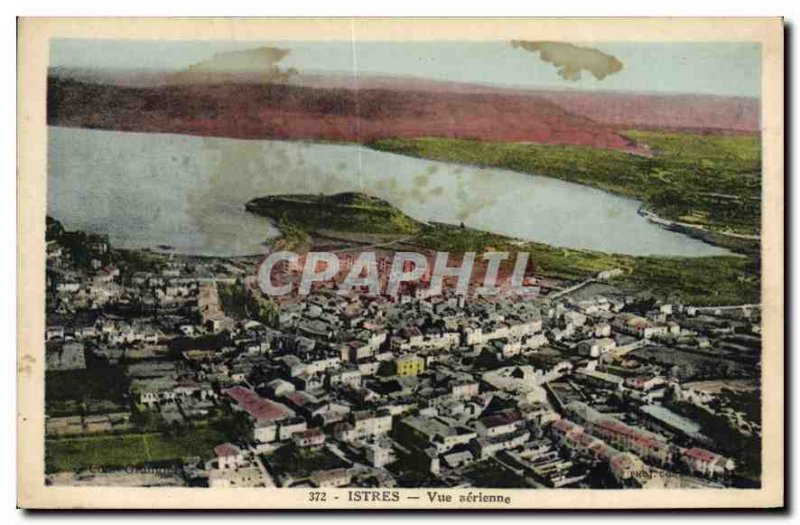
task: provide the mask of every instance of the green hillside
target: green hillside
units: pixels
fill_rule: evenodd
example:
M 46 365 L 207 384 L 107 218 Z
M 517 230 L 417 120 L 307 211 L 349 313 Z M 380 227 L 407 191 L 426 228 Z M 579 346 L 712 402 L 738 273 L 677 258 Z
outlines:
M 331 195 L 282 195 L 262 197 L 249 201 L 246 206 L 248 211 L 268 217 L 279 223 L 287 224 L 307 232 L 317 230 L 383 234 L 398 234 L 413 235 L 419 231 L 420 224 L 383 200 L 363 194 L 350 192 Z

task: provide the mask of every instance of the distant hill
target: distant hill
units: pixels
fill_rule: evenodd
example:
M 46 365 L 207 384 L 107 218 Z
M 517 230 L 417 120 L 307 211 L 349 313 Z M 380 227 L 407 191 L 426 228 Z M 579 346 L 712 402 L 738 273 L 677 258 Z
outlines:
M 681 130 L 698 132 L 757 132 L 759 128 L 759 105 L 755 99 L 698 95 L 668 95 L 564 91 L 537 91 L 399 77 L 353 77 L 330 75 L 299 75 L 282 84 L 266 83 L 257 75 L 236 72 L 205 74 L 128 71 L 110 72 L 53 69 L 48 82 L 48 124 L 63 126 L 146 132 L 164 132 L 249 139 L 315 140 L 369 143 L 379 139 L 430 137 L 587 146 L 647 155 L 647 149 L 620 133 L 626 129 Z
M 355 77 L 344 75 L 299 75 L 291 80 L 294 84 L 320 88 L 379 89 L 409 90 L 416 91 L 483 94 L 512 94 L 541 97 L 570 112 L 619 129 L 668 130 L 740 132 L 755 133 L 760 130 L 760 112 L 759 101 L 755 98 L 698 94 L 672 94 L 567 90 L 555 91 L 439 81 L 419 78 L 384 76 Z
M 93 83 L 50 77 L 48 89 L 48 124 L 61 126 L 144 132 L 161 132 L 251 139 L 316 140 L 366 143 L 385 138 L 433 137 L 578 145 L 640 153 L 644 150 L 608 126 L 569 112 L 542 97 L 514 94 L 486 94 L 377 89 L 316 88 L 282 84 L 238 83 L 133 87 Z
M 539 95 L 570 112 L 580 114 L 618 129 L 629 129 L 662 131 L 759 133 L 760 128 L 760 108 L 757 100 L 743 97 L 728 97 L 694 94 L 672 95 L 609 93 L 542 92 Z

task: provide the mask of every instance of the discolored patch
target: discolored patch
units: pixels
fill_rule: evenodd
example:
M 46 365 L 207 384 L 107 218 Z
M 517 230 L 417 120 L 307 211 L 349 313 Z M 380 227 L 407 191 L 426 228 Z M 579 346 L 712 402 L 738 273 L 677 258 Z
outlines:
M 189 66 L 184 72 L 191 75 L 199 75 L 217 73 L 229 73 L 246 72 L 263 74 L 263 81 L 276 82 L 285 81 L 299 72 L 293 68 L 282 69 L 278 64 L 292 51 L 288 49 L 273 47 L 261 47 L 251 49 L 216 53 L 212 58 L 198 62 Z
M 20 359 L 18 367 L 18 373 L 27 375 L 32 373 L 32 365 L 36 363 L 36 359 L 30 354 L 24 354 Z
M 584 47 L 564 42 L 542 41 L 531 41 L 515 40 L 511 42 L 512 48 L 520 48 L 538 54 L 541 60 L 552 64 L 558 68 L 558 75 L 566 80 L 574 82 L 580 80 L 583 71 L 588 71 L 598 80 L 602 80 L 608 76 L 617 73 L 623 69 L 623 63 L 615 57 L 590 47 Z

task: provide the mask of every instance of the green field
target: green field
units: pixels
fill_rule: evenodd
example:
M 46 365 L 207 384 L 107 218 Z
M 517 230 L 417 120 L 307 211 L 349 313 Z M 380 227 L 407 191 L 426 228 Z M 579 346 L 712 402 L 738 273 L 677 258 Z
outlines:
M 725 257 L 684 258 L 646 257 L 633 258 L 633 266 L 630 273 L 620 278 L 620 282 L 629 286 L 633 289 L 650 292 L 653 296 L 686 304 L 701 305 L 745 304 L 760 303 L 760 265 L 756 257 Z
M 45 379 L 45 396 L 48 416 L 67 416 L 71 415 L 93 413 L 92 407 L 99 407 L 104 406 L 111 407 L 110 411 L 127 409 L 129 381 L 121 367 L 108 367 L 61 371 L 47 371 Z
M 298 450 L 292 443 L 279 448 L 271 455 L 263 456 L 265 463 L 269 465 L 272 472 L 295 479 L 301 479 L 309 476 L 315 471 L 349 467 L 349 464 L 325 448 L 314 450 Z
M 689 258 L 673 257 L 638 257 L 553 247 L 545 244 L 527 242 L 521 243 L 502 236 L 467 228 L 439 224 L 425 225 L 413 242 L 430 249 L 455 252 L 472 251 L 481 252 L 489 250 L 514 252 L 527 250 L 536 273 L 556 278 L 579 280 L 591 277 L 604 270 L 619 268 L 626 272 L 614 282 L 634 292 L 643 292 L 661 299 L 677 301 L 687 304 L 706 305 L 739 304 L 760 302 L 760 269 L 755 257 L 722 256 Z
M 585 147 L 430 138 L 379 140 L 369 145 L 374 149 L 416 157 L 478 166 L 493 167 L 547 176 L 585 185 L 641 200 L 647 208 L 666 218 L 709 227 L 715 230 L 757 235 L 760 225 L 761 158 L 759 137 L 748 135 L 733 136 L 676 134 L 639 131 L 628 131 L 625 135 L 650 148 L 651 158 L 617 151 Z
M 174 460 L 199 456 L 204 459 L 210 459 L 213 455 L 213 447 L 228 440 L 225 433 L 213 428 L 185 429 L 179 434 L 146 433 L 47 440 L 45 445 L 46 467 L 47 472 L 61 472 L 103 467 L 120 468 L 141 465 L 147 463 Z

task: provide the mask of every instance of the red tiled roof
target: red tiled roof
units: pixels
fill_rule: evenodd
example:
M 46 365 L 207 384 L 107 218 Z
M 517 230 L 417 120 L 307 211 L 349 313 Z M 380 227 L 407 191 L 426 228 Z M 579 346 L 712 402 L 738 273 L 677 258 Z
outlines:
M 575 436 L 575 440 L 583 446 L 583 447 L 588 448 L 599 439 L 589 434 L 584 433 L 580 433 Z
M 552 423 L 553 427 L 557 430 L 561 431 L 563 433 L 567 433 L 573 429 L 575 429 L 579 426 L 568 420 L 564 419 L 560 419 Z
M 624 424 L 618 421 L 610 419 L 603 419 L 597 423 L 597 427 L 613 433 L 623 435 L 631 440 L 645 445 L 652 448 L 660 448 L 668 446 L 665 443 Z
M 302 407 L 312 402 L 312 400 L 309 396 L 302 392 L 293 392 L 285 396 L 286 399 L 298 407 Z
M 278 421 L 294 414 L 286 405 L 262 398 L 251 390 L 240 386 L 236 386 L 222 391 L 234 400 L 258 422 L 269 422 Z
M 217 446 L 214 449 L 215 454 L 219 457 L 235 456 L 241 453 L 241 449 L 235 445 L 228 443 L 224 443 Z
M 711 462 L 722 457 L 717 454 L 702 448 L 693 447 L 684 451 L 685 455 L 691 458 L 696 459 L 707 462 Z

